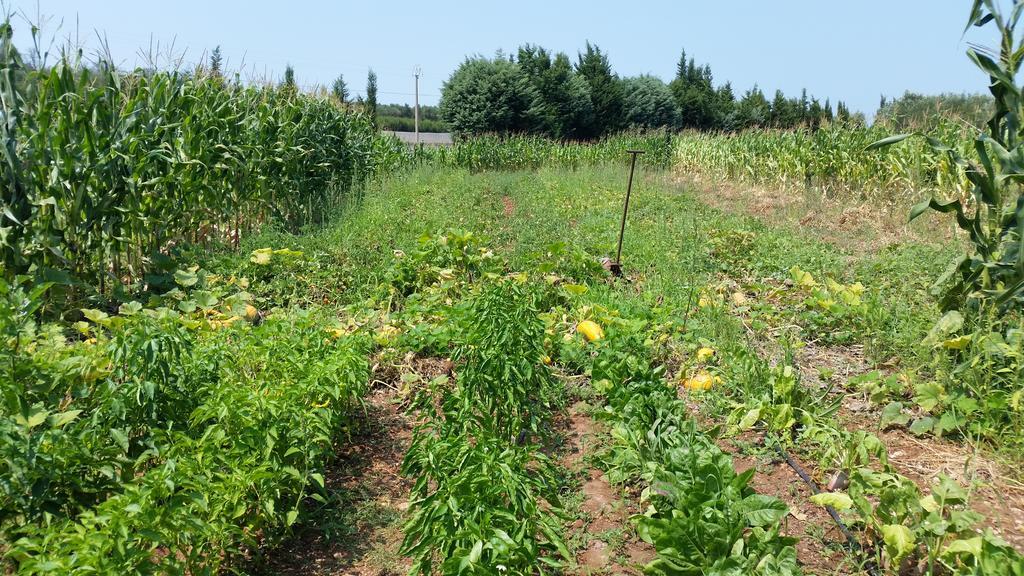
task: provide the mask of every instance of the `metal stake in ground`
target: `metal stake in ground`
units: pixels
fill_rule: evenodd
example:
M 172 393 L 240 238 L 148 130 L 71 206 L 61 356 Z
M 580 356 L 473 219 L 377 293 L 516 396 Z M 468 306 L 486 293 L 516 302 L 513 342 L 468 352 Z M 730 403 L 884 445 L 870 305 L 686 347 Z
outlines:
M 641 150 L 627 150 L 631 157 L 630 171 L 627 190 L 621 222 L 616 259 L 610 265 L 610 271 L 616 276 L 622 276 L 621 256 L 624 233 L 630 198 L 637 156 L 645 152 Z

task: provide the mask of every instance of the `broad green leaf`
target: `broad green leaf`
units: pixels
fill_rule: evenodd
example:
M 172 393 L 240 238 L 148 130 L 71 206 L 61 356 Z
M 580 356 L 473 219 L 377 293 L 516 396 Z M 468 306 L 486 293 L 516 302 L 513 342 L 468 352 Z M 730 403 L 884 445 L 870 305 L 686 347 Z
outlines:
M 947 401 L 947 395 L 945 390 L 938 382 L 927 382 L 919 384 L 915 388 L 915 402 L 925 410 L 932 411 Z
M 34 428 L 46 421 L 50 412 L 38 405 L 31 408 L 31 410 L 27 417 L 23 416 L 19 414 L 15 416 L 15 421 L 19 424 L 30 429 Z
M 250 261 L 254 264 L 262 266 L 270 263 L 273 255 L 273 250 L 269 248 L 262 248 L 253 251 L 250 257 Z
M 143 309 L 142 304 L 136 301 L 126 303 L 122 304 L 119 308 L 119 314 L 126 316 L 131 316 L 136 314 Z
M 887 137 L 872 143 L 864 149 L 868 151 L 885 147 L 898 143 L 914 135 L 914 134 L 909 133 L 907 134 L 900 134 Z
M 935 500 L 934 496 L 929 494 L 923 497 L 919 500 L 919 504 L 925 511 L 930 512 L 937 512 L 940 508 L 939 504 Z
M 983 545 L 982 536 L 971 537 L 973 538 L 952 540 L 942 551 L 942 556 L 947 556 L 959 554 L 966 554 L 975 557 L 979 557 L 982 553 Z
M 760 407 L 748 410 L 736 427 L 740 430 L 747 430 L 754 426 L 760 418 L 761 408 Z
M 847 494 L 840 492 L 824 492 L 814 495 L 809 498 L 811 502 L 820 506 L 828 506 L 833 508 L 838 511 L 843 511 L 851 509 L 853 505 L 853 501 Z
M 109 319 L 109 315 L 105 312 L 99 310 L 93 309 L 81 309 L 83 315 L 89 320 L 97 324 L 101 324 Z
M 890 402 L 882 411 L 880 419 L 880 426 L 883 428 L 894 425 L 899 426 L 905 426 L 910 420 L 911 416 L 902 412 L 904 405 L 900 402 Z
M 208 291 L 203 290 L 201 291 L 197 291 L 194 295 L 194 300 L 198 306 L 205 309 L 209 309 L 217 305 L 218 301 L 217 297 Z
M 129 448 L 129 441 L 128 437 L 122 430 L 115 428 L 111 428 L 108 432 L 117 445 L 121 448 L 123 452 L 128 452 Z
M 198 276 L 195 271 L 181 270 L 177 270 L 174 274 L 175 283 L 183 287 L 190 287 L 195 285 L 198 281 Z
M 884 525 L 880 528 L 886 548 L 886 551 L 896 564 L 915 549 L 916 545 L 916 541 L 913 531 L 902 525 Z
M 767 526 L 778 522 L 788 514 L 788 509 L 784 502 L 776 498 L 770 496 L 759 494 L 752 494 L 741 501 L 737 509 L 744 514 L 750 526 Z
M 929 434 L 934 431 L 936 422 L 934 418 L 930 417 L 923 417 L 915 420 L 911 425 L 909 429 L 911 433 L 920 436 Z
M 584 285 L 570 284 L 566 284 L 562 287 L 569 293 L 577 296 L 582 295 L 588 292 L 589 288 Z
M 470 552 L 469 557 L 469 562 L 474 564 L 479 562 L 482 553 L 484 542 L 481 540 L 477 540 Z
M 930 331 L 925 340 L 929 345 L 938 345 L 963 328 L 965 320 L 963 316 L 959 311 L 954 310 L 948 312 L 937 321 Z
M 64 426 L 75 420 L 82 412 L 82 410 L 71 410 L 51 415 L 49 418 L 49 424 L 51 428 L 59 428 Z

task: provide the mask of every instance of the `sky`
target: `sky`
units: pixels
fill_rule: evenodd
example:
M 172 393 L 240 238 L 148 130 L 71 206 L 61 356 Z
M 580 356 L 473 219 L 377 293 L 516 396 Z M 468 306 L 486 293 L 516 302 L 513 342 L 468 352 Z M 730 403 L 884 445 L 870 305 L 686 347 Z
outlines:
M 716 84 L 729 80 L 738 95 L 756 84 L 771 98 L 777 88 L 794 97 L 805 87 L 812 96 L 846 101 L 853 110 L 873 114 L 882 95 L 897 96 L 908 90 L 923 93 L 984 91 L 987 79 L 966 59 L 967 40 L 992 44 L 991 36 L 975 33 L 962 37 L 970 0 L 697 0 L 609 2 L 603 0 L 413 1 L 213 0 L 6 0 L 6 7 L 35 21 L 43 14 L 43 39 L 76 40 L 91 55 L 105 42 L 118 65 L 127 68 L 147 63 L 150 46 L 173 47 L 173 54 L 193 64 L 219 44 L 229 70 L 241 71 L 243 79 L 280 78 L 287 64 L 292 65 L 302 87 L 328 86 L 342 73 L 353 95 L 364 94 L 368 68 L 377 71 L 381 103 L 413 103 L 414 69 L 420 67 L 420 103 L 437 104 L 443 83 L 466 57 L 514 52 L 522 43 L 534 43 L 575 58 L 587 40 L 601 47 L 619 75 L 652 74 L 671 81 L 681 49 L 712 68 Z M 19 47 L 31 46 L 30 27 L 20 15 L 14 21 Z

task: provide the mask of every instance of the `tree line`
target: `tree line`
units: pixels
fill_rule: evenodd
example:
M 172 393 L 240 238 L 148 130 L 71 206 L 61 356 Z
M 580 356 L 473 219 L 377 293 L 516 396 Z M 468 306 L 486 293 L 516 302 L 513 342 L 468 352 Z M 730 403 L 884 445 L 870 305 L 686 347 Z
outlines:
M 455 70 L 443 87 L 439 108 L 442 118 L 457 135 L 492 133 L 532 133 L 562 139 L 593 139 L 626 129 L 693 129 L 711 131 L 732 131 L 755 127 L 793 128 L 800 126 L 815 128 L 825 122 L 864 123 L 864 115 L 852 113 L 841 100 L 834 109 L 828 99 L 822 102 L 803 91 L 799 97 L 786 97 L 780 89 L 770 101 L 756 85 L 737 98 L 729 81 L 716 86 L 709 64 L 700 65 L 683 51 L 678 62 L 676 76 L 667 84 L 657 76 L 645 75 L 623 78 L 614 72 L 607 55 L 589 41 L 573 63 L 565 53 L 553 53 L 542 47 L 530 44 L 522 45 L 516 53 L 507 55 L 500 51 L 492 58 L 479 56 L 468 58 Z

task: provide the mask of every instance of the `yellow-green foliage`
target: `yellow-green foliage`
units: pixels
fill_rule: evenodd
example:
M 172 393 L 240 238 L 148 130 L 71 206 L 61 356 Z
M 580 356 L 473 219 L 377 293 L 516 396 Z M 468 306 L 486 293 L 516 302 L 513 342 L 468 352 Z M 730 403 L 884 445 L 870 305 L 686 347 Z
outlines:
M 904 205 L 927 193 L 940 193 L 951 197 L 960 195 L 968 188 L 962 174 L 952 169 L 947 156 L 936 153 L 923 141 L 880 152 L 864 150 L 873 142 L 890 134 L 885 129 L 843 126 L 836 124 L 814 130 L 787 131 L 766 129 L 751 130 L 733 134 L 685 132 L 676 137 L 675 165 L 680 174 L 716 178 L 725 178 L 761 185 L 785 187 L 811 187 L 826 195 L 854 195 L 861 199 Z M 963 128 L 950 122 L 941 122 L 936 134 L 943 142 L 956 143 L 965 151 L 971 145 Z

